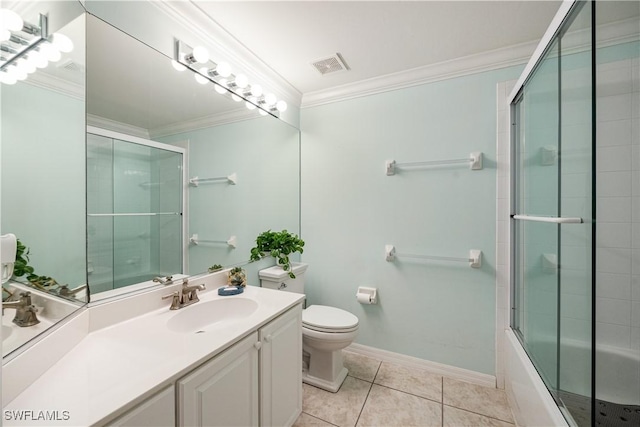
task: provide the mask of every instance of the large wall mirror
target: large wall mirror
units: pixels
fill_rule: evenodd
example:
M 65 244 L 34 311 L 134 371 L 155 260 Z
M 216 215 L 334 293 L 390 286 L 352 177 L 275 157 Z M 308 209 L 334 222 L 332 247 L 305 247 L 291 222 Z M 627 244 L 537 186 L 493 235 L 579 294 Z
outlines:
M 89 127 L 87 160 L 89 285 L 93 301 L 156 284 L 152 278 L 181 274 L 194 275 L 207 272 L 215 263 L 224 267 L 246 265 L 258 234 L 269 229 L 299 232 L 300 173 L 299 166 L 300 134 L 297 129 L 276 118 L 248 110 L 243 99 L 233 100 L 229 93 L 220 94 L 213 82 L 198 83 L 192 70 L 176 70 L 170 58 L 97 17 L 87 15 L 87 114 Z
M 2 355 L 6 356 L 83 305 L 86 300 L 85 185 L 85 30 L 84 8 L 78 1 L 15 2 L 13 11 L 19 15 L 27 25 L 39 26 L 40 14 L 47 15 L 49 35 L 56 33 L 67 37 L 72 44 L 36 67 L 29 68 L 25 79 L 9 84 L 4 80 L 1 88 L 1 191 L 0 234 L 4 235 L 2 254 L 4 267 L 13 263 L 11 272 L 3 267 L 3 278 Z M 20 42 L 37 37 L 22 30 L 15 30 L 11 40 L 1 42 L 3 59 L 19 49 Z M 30 57 L 35 65 L 38 54 L 44 56 L 47 42 L 43 42 L 16 65 L 8 64 L 6 68 L 26 67 L 21 63 Z M 27 314 L 18 315 L 18 308 L 28 302 L 33 308 L 38 324 Z M 16 258 L 5 259 L 12 250 L 17 245 Z M 29 292 L 29 301 L 23 296 Z

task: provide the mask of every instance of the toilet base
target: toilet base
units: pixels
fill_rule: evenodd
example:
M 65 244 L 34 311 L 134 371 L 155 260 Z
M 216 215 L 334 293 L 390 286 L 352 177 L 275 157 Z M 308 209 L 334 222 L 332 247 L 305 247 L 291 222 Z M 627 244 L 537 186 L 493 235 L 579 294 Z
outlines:
M 342 369 L 332 382 L 330 381 L 313 376 L 308 374 L 308 372 L 302 372 L 302 378 L 303 382 L 314 386 L 334 393 L 337 392 L 344 381 L 348 373 L 347 369 L 343 367 Z

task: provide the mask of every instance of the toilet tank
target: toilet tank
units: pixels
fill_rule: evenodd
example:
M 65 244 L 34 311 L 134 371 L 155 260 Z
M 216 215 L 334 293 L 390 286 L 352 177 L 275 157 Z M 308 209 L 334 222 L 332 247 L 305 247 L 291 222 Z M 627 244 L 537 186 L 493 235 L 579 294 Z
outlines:
M 259 275 L 261 283 L 261 287 L 272 289 L 281 290 L 297 293 L 304 294 L 304 276 L 309 264 L 301 263 L 291 263 L 291 269 L 296 277 L 295 279 L 290 278 L 287 271 L 283 270 L 281 266 L 274 266 L 259 271 Z

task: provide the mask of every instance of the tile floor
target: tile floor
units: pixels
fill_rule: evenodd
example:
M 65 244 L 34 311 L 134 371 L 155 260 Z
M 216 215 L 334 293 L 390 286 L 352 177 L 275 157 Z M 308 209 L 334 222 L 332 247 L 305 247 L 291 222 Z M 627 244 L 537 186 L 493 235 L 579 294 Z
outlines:
M 423 371 L 383 362 L 359 354 L 344 351 L 345 365 L 349 371 L 349 375 L 337 393 L 331 393 L 303 383 L 303 411 L 293 427 L 316 426 L 350 426 L 436 426 L 447 427 L 478 426 L 514 427 L 513 417 L 504 391 L 493 388 L 488 388 Z

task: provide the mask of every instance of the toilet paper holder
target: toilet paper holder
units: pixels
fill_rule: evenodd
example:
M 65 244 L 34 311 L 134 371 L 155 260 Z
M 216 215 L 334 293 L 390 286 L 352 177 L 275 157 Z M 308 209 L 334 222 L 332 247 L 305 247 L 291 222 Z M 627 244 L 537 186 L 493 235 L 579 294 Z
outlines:
M 369 287 L 358 287 L 356 298 L 360 303 L 365 304 L 377 304 L 377 289 Z

